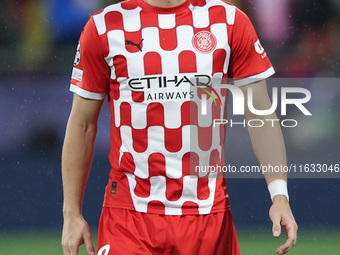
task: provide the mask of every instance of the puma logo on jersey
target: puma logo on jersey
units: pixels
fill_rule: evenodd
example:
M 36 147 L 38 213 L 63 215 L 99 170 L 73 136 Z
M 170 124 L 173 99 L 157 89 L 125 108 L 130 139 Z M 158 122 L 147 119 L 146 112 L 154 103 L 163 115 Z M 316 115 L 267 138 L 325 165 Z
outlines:
M 129 40 L 127 40 L 125 41 L 125 45 L 131 45 L 135 46 L 140 50 L 138 51 L 142 52 L 142 43 L 144 39 L 142 39 L 138 44 L 133 42 Z

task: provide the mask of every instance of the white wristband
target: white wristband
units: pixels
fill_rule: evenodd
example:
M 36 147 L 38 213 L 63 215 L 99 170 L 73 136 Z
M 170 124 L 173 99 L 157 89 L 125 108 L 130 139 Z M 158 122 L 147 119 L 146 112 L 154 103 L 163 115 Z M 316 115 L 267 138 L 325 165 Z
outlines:
M 270 182 L 268 186 L 269 194 L 270 192 L 271 199 L 273 202 L 273 198 L 277 195 L 282 195 L 286 196 L 288 201 L 289 201 L 289 198 L 287 186 L 287 182 L 283 180 L 275 180 L 271 182 Z

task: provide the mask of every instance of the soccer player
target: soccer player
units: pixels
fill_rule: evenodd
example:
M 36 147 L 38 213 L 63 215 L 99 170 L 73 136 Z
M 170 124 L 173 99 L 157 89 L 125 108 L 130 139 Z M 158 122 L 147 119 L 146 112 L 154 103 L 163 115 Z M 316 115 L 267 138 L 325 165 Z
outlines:
M 64 255 L 76 255 L 81 244 L 85 243 L 88 254 L 94 255 L 95 251 L 91 238 L 90 228 L 82 216 L 82 201 L 93 156 L 98 117 L 104 100 L 107 96 L 111 113 L 110 158 L 111 169 L 98 230 L 98 255 L 125 254 L 170 254 L 239 255 L 239 249 L 228 200 L 225 180 L 210 172 L 203 178 L 192 170 L 194 165 L 224 164 L 224 129 L 207 126 L 201 113 L 203 106 L 199 103 L 204 91 L 219 98 L 220 107 L 215 106 L 209 98 L 206 110 L 214 117 L 224 117 L 227 92 L 221 88 L 213 88 L 211 84 L 232 77 L 234 85 L 240 87 L 247 98 L 249 87 L 253 92 L 253 104 L 256 109 L 268 109 L 271 105 L 267 92 L 265 80 L 275 72 L 247 16 L 234 6 L 219 0 L 128 0 L 108 7 L 94 14 L 87 23 L 81 35 L 74 64 L 70 89 L 74 94 L 73 104 L 66 131 L 62 159 L 64 198 L 64 222 L 62 238 Z M 287 252 L 296 244 L 297 226 L 289 205 L 286 180 L 286 175 L 265 176 L 273 203 L 269 212 L 273 225 L 273 236 L 278 237 L 281 233 L 281 225 L 287 233 L 287 241 L 275 251 L 280 255 Z M 248 128 L 255 154 L 262 165 L 286 165 L 285 149 L 280 126 L 270 124 L 260 128 Z M 245 112 L 246 119 L 277 119 L 276 115 L 256 116 L 246 107 Z

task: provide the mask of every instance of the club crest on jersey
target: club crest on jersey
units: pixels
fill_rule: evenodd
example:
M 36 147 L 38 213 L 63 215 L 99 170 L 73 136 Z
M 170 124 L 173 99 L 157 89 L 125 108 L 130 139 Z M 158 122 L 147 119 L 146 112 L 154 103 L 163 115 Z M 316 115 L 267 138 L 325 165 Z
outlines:
M 78 66 L 80 62 L 81 56 L 81 49 L 80 42 L 78 42 L 77 50 L 76 53 L 74 61 L 74 66 Z
M 216 38 L 211 32 L 207 31 L 200 31 L 194 35 L 192 42 L 193 45 L 196 50 L 202 53 L 209 53 L 213 51 L 215 49 L 217 40 L 216 39 Z

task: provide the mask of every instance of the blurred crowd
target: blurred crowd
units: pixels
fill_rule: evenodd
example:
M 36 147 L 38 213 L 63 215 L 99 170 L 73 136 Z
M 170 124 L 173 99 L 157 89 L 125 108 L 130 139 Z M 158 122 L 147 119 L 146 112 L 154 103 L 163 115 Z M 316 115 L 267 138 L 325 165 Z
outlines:
M 26 74 L 44 72 L 50 73 L 68 71 L 70 66 L 65 63 L 69 59 L 68 55 L 74 55 L 74 49 L 83 27 L 91 14 L 109 4 L 118 1 L 98 0 L 94 1 L 90 0 L 6 0 L 0 2 L 0 53 L 1 57 L 0 64 L 0 71 L 3 75 L 7 73 Z
M 338 77 L 340 73 L 339 66 L 340 52 L 339 48 L 340 42 L 340 0 L 231 0 L 230 2 L 238 6 L 248 14 L 253 22 L 260 37 L 267 50 L 274 65 L 280 77 L 314 77 L 319 76 Z M 69 66 L 65 61 L 71 59 L 81 30 L 91 14 L 107 5 L 120 1 L 107 0 L 7 0 L 0 3 L 1 18 L 0 23 L 0 73 L 4 73 L 58 72 L 69 71 Z
M 327 77 L 339 77 L 340 73 L 339 65 L 340 57 L 340 0 L 247 0 L 249 1 L 238 0 L 236 4 L 240 4 L 240 6 L 251 18 L 255 25 L 257 31 L 262 42 L 270 53 L 269 55 L 277 71 L 281 77 L 314 77 L 318 76 Z

